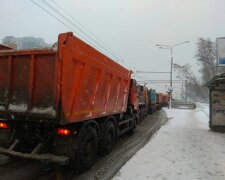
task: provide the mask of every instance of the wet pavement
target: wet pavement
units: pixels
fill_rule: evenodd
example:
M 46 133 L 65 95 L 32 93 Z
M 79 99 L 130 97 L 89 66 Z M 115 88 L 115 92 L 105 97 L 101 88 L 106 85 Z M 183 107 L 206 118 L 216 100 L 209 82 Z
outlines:
M 167 118 L 166 113 L 162 110 L 158 111 L 152 115 L 148 115 L 137 127 L 133 135 L 126 135 L 120 138 L 117 142 L 113 151 L 109 155 L 97 158 L 95 163 L 92 168 L 87 171 L 83 173 L 79 174 L 68 168 L 49 165 L 44 164 L 31 161 L 26 161 L 11 159 L 5 156 L 0 155 L 0 180 L 10 179 L 39 179 L 43 180 L 58 179 L 77 179 L 81 180 L 85 179 L 108 179 L 112 178 L 121 167 L 140 149 L 145 145 L 156 131 L 166 122 Z

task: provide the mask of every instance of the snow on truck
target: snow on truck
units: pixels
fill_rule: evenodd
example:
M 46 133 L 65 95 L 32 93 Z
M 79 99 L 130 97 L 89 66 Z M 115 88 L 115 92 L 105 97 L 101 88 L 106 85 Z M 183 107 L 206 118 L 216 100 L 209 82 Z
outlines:
M 58 47 L 56 51 L 52 49 L 38 49 L 15 51 L 16 50 L 0 51 L 0 153 L 14 157 L 34 159 L 39 161 L 52 162 L 60 164 L 71 164 L 80 169 L 86 169 L 90 168 L 97 153 L 108 154 L 112 149 L 116 137 L 128 132 L 132 132 L 136 125 L 136 121 L 138 116 L 138 102 L 136 81 L 131 78 L 131 71 L 123 67 L 76 37 L 71 33 L 61 33 L 58 38 Z

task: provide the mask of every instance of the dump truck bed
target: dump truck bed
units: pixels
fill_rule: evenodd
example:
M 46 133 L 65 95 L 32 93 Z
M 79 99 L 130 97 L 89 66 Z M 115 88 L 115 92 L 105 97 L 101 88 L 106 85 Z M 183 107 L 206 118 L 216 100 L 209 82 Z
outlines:
M 131 80 L 131 71 L 125 68 L 101 53 L 76 37 L 70 33 L 59 35 L 59 49 L 58 51 L 60 60 L 62 65 L 61 74 L 61 79 L 62 83 L 61 88 L 61 120 L 65 120 L 65 123 L 85 120 L 114 114 L 118 114 L 122 112 L 126 112 L 130 82 Z
M 57 105 L 56 101 L 57 87 L 56 83 L 57 79 L 56 72 L 56 52 L 50 49 L 44 50 L 35 50 L 13 51 L 6 51 L 0 52 L 0 114 L 4 114 L 17 115 L 25 117 L 50 118 L 56 118 L 57 114 Z
M 76 37 L 71 33 L 64 33 L 59 35 L 58 42 L 58 50 L 54 51 L 51 49 L 16 51 L 8 51 L 0 52 L 0 114 L 12 115 L 17 120 L 25 118 L 30 121 L 34 119 L 45 120 L 53 120 L 58 123 L 64 124 L 96 118 L 113 114 L 117 114 L 126 111 L 128 98 L 128 94 L 131 77 L 131 72 Z

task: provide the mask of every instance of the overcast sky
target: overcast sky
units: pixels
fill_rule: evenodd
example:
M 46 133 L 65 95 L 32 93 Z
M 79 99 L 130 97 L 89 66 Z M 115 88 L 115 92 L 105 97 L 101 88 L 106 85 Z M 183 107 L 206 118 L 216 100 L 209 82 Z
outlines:
M 191 43 L 179 46 L 174 49 L 174 62 L 183 65 L 187 63 L 191 64 L 194 72 L 198 73 L 198 68 L 195 57 L 196 49 L 196 42 L 199 37 L 208 38 L 215 41 L 217 37 L 225 37 L 225 15 L 224 11 L 225 5 L 225 0 L 53 0 L 69 13 L 81 24 L 94 34 L 98 41 L 104 42 L 105 46 L 111 49 L 115 55 L 123 59 L 127 66 L 132 69 L 144 71 L 170 71 L 170 52 L 167 50 L 160 50 L 154 45 L 159 44 L 164 44 L 171 45 L 189 40 Z M 57 35 L 61 32 L 71 31 L 72 30 L 59 22 L 41 9 L 29 0 L 2 0 L 0 8 L 0 20 L 1 24 L 0 33 L 0 40 L 9 35 L 19 37 L 28 36 L 43 37 L 47 43 L 53 43 L 57 41 Z M 164 80 L 169 79 L 169 74 L 138 74 L 145 80 L 163 79 Z M 154 84 L 147 85 L 165 92 L 169 86 L 165 84 Z M 44 7 L 41 0 L 33 0 Z M 75 27 L 72 27 L 75 32 L 81 34 Z M 49 0 L 46 1 L 54 5 L 53 1 Z M 174 86 L 180 87 L 178 83 Z M 136 79 L 142 80 L 140 77 Z

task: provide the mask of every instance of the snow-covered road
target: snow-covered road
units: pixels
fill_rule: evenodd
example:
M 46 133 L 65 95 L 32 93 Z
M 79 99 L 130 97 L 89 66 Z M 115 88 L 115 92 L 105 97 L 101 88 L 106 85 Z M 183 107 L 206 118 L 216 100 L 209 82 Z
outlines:
M 131 159 L 123 166 L 113 179 L 117 180 L 124 179 L 147 179 L 170 180 L 193 180 L 197 179 L 210 180 L 225 180 L 225 134 L 212 132 L 208 129 L 208 109 L 207 105 L 202 105 L 194 110 L 164 109 L 167 113 L 169 120 L 166 125 L 163 126 L 146 145 L 143 149 L 142 149 Z

